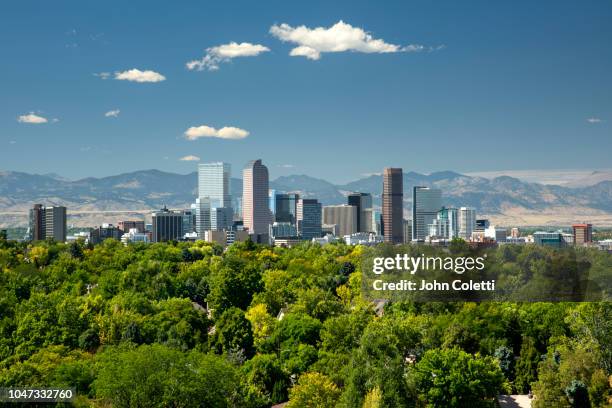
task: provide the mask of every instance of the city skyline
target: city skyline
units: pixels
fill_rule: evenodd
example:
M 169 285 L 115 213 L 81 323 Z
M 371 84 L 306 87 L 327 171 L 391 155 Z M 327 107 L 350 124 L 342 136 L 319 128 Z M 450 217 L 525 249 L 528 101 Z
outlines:
M 461 8 L 449 1 L 435 4 L 397 2 L 373 9 L 361 2 L 299 5 L 271 2 L 262 7 L 246 2 L 237 4 L 239 13 L 219 4 L 184 3 L 171 9 L 154 4 L 145 11 L 138 3 L 82 4 L 74 2 L 36 5 L 37 15 L 30 14 L 33 3 L 27 1 L 0 5 L 0 35 L 16 40 L 0 44 L 4 56 L 0 80 L 0 159 L 3 168 L 43 174 L 53 172 L 72 179 L 111 174 L 106 164 L 112 160 L 114 173 L 152 167 L 184 174 L 195 160 L 214 161 L 224 158 L 237 169 L 254 153 L 269 157 L 270 178 L 296 173 L 346 182 L 389 165 L 422 172 L 451 169 L 462 172 L 511 170 L 609 168 L 611 101 L 612 54 L 606 42 L 611 33 L 612 6 L 602 0 L 583 6 L 572 2 L 495 4 L 480 1 Z M 441 145 L 453 146 L 448 152 L 432 158 L 432 149 Z M 351 43 L 338 43 L 338 33 L 350 33 Z M 339 162 L 336 157 L 341 150 L 350 160 Z M 325 34 L 323 43 L 314 41 L 318 32 Z M 373 142 L 385 154 L 372 154 Z M 234 24 L 223 24 L 231 13 Z M 60 157 L 65 160 L 51 161 L 47 157 Z M 125 151 L 139 151 L 127 157 Z

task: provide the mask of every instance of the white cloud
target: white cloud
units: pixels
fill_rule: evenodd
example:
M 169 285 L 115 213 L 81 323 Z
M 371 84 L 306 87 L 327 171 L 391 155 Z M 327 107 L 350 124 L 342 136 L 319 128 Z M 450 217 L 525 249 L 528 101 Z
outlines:
M 291 164 L 280 164 L 278 165 L 277 166 L 277 167 L 287 169 L 294 168 L 295 166 Z
M 107 117 L 115 117 L 115 118 L 119 116 L 120 112 L 119 108 L 114 110 L 111 110 L 105 113 L 104 116 Z
M 182 157 L 178 160 L 185 161 L 199 161 L 200 159 L 201 158 L 194 155 L 188 155 L 183 157 Z
M 237 140 L 246 138 L 250 133 L 246 130 L 234 127 L 223 127 L 219 129 L 205 125 L 195 127 L 191 127 L 184 132 L 185 137 L 189 140 L 195 140 L 199 138 L 208 137 Z
M 111 75 L 111 73 L 107 72 L 101 72 L 99 73 L 93 73 L 93 75 L 100 78 L 104 80 L 109 79 Z
M 388 43 L 381 39 L 376 39 L 370 34 L 361 28 L 355 27 L 341 20 L 329 28 L 322 27 L 310 28 L 305 26 L 293 27 L 285 23 L 278 25 L 274 25 L 269 29 L 272 35 L 284 42 L 288 42 L 298 45 L 290 51 L 290 56 L 303 56 L 312 60 L 317 60 L 321 58 L 321 54 L 327 52 L 341 52 L 350 51 L 366 53 L 382 53 L 415 52 L 423 51 L 426 47 L 414 44 L 406 46 L 402 46 Z
M 138 69 L 133 69 L 125 71 L 115 73 L 114 79 L 119 80 L 125 80 L 129 81 L 142 83 L 147 82 L 160 82 L 166 79 L 163 75 L 154 71 L 148 70 L 142 71 Z
M 259 44 L 254 44 L 246 42 L 241 43 L 231 42 L 230 43 L 208 48 L 206 50 L 206 54 L 200 60 L 193 60 L 186 63 L 186 67 L 190 70 L 199 70 L 197 71 L 207 70 L 211 71 L 218 70 L 221 63 L 225 63 L 230 61 L 234 58 L 243 57 L 254 57 L 264 52 L 270 51 L 269 48 Z
M 603 120 L 599 118 L 595 117 L 590 117 L 592 118 L 588 118 L 587 121 L 588 123 L 595 124 L 603 122 Z
M 48 122 L 48 120 L 44 117 L 38 115 L 33 112 L 31 112 L 28 114 L 22 115 L 18 117 L 17 121 L 21 123 L 38 124 L 43 124 Z

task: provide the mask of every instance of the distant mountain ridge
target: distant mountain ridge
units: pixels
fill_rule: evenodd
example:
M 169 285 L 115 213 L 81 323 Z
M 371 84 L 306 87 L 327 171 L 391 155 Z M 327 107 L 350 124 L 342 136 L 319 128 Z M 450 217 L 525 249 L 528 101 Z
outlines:
M 175 208 L 187 207 L 195 200 L 197 192 L 197 172 L 182 175 L 151 169 L 98 178 L 90 177 L 73 181 L 67 180 L 55 175 L 40 175 L 8 171 L 0 172 L 0 210 L 23 211 L 35 202 L 66 205 L 71 209 L 96 211 L 125 210 L 141 210 L 158 208 L 164 205 Z M 438 172 L 427 175 L 409 171 L 404 173 L 404 198 L 406 206 L 410 204 L 412 187 L 418 185 L 441 188 L 445 205 L 475 207 L 479 213 L 494 214 L 503 214 L 510 208 L 537 211 L 563 207 L 581 208 L 606 213 L 612 213 L 612 181 L 607 180 L 584 186 L 565 186 L 528 183 L 512 177 L 504 176 L 491 179 L 465 175 L 451 171 Z M 316 197 L 324 204 L 338 204 L 346 202 L 346 195 L 352 191 L 372 193 L 375 205 L 379 205 L 382 189 L 382 175 L 373 175 L 345 184 L 337 185 L 324 180 L 304 175 L 281 176 L 270 182 L 270 188 L 280 192 L 297 192 L 305 197 Z M 236 198 L 242 195 L 242 179 L 232 178 L 231 194 Z

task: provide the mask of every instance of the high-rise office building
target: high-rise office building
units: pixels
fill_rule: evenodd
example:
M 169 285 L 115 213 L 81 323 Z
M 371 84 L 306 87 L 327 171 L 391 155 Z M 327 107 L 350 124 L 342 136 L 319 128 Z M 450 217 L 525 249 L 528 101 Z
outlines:
M 59 242 L 65 242 L 67 233 L 67 222 L 66 207 L 61 206 L 45 207 L 45 225 L 46 223 L 45 233 L 47 239 L 51 238 Z
M 199 238 L 203 239 L 205 231 L 211 230 L 211 212 L 210 199 L 207 197 L 201 197 L 196 199 L 195 207 L 196 221 L 196 225 L 195 229 L 199 237 Z
M 192 208 L 183 210 L 182 212 L 183 218 L 183 236 L 196 232 L 196 221 L 197 223 L 196 214 L 196 210 L 195 205 L 192 205 Z
M 274 212 L 275 214 L 275 220 L 278 222 L 288 222 L 294 224 L 296 223 L 297 204 L 299 199 L 299 195 L 291 193 L 285 194 L 280 194 L 276 193 L 274 202 L 275 206 Z
M 592 224 L 572 224 L 573 235 L 573 239 L 574 245 L 580 246 L 589 243 L 593 243 L 592 234 Z
M 403 243 L 404 239 L 403 228 L 403 173 L 401 168 L 385 168 L 383 174 L 382 212 L 382 226 L 384 237 L 384 242 L 395 243 Z
M 209 225 L 208 229 L 215 230 L 221 230 L 230 229 L 233 219 L 233 213 L 231 196 L 230 191 L 231 169 L 230 164 L 222 162 L 214 162 L 210 163 L 203 163 L 198 165 L 198 198 L 204 199 L 208 199 L 211 211 L 209 216 L 215 218 L 208 221 L 202 221 L 203 224 Z
M 372 207 L 372 198 L 371 194 L 367 193 L 360 193 L 358 192 L 349 194 L 347 199 L 348 205 L 357 207 L 357 226 L 358 232 L 368 232 L 367 227 L 368 221 L 366 217 L 366 210 L 371 209 Z
M 459 236 L 459 211 L 455 208 L 447 208 L 443 207 L 437 214 L 436 218 L 429 226 L 429 231 L 428 236 L 434 238 L 451 240 Z
M 474 231 L 476 227 L 476 212 L 474 208 L 468 207 L 461 207 L 459 210 L 459 237 L 465 240 L 470 240 Z
M 45 222 L 45 207 L 41 204 L 35 204 L 29 212 L 29 239 L 33 241 L 38 241 L 46 239 L 45 230 L 46 225 Z
M 429 233 L 428 226 L 436 219 L 438 211 L 442 208 L 442 195 L 441 190 L 428 187 L 418 186 L 413 187 L 412 220 L 412 241 L 421 241 L 425 239 Z
M 277 194 L 275 189 L 269 189 L 268 193 L 269 205 L 269 209 L 272 215 L 271 222 L 275 222 L 276 204 L 276 198 Z
M 46 207 L 40 204 L 35 204 L 29 213 L 29 238 L 34 241 L 50 239 L 60 242 L 65 242 L 67 233 L 67 224 L 66 207 L 60 206 Z
M 170 211 L 165 207 L 162 209 L 152 213 L 152 242 L 162 242 L 172 240 L 180 240 L 183 236 L 183 225 L 184 215 L 182 211 Z
M 261 163 L 263 162 L 259 159 L 248 162 L 243 171 L 243 219 L 245 228 L 247 228 L 250 234 L 258 235 L 263 234 L 268 234 L 269 225 L 271 224 L 271 216 L 269 208 L 269 202 L 268 193 L 269 185 L 268 170 L 266 166 Z
M 305 240 L 310 240 L 313 238 L 317 238 L 321 237 L 322 231 L 322 205 L 315 199 L 299 199 L 297 207 L 297 214 L 296 214 L 298 234 Z
M 337 225 L 338 231 L 338 236 L 342 237 L 353 234 L 357 232 L 357 207 L 352 205 L 333 205 L 331 206 L 324 206 L 322 209 L 322 224 L 327 225 Z
M 213 162 L 211 163 L 202 163 L 198 165 L 198 197 L 209 197 L 212 207 L 231 207 L 230 183 L 231 171 L 231 165 L 223 162 Z
M 365 227 L 364 232 L 374 233 L 376 235 L 382 235 L 381 222 L 381 212 L 370 208 L 364 211 Z
M 404 239 L 404 243 L 410 243 L 412 240 L 412 224 L 411 220 L 408 220 L 404 219 L 403 221 Z

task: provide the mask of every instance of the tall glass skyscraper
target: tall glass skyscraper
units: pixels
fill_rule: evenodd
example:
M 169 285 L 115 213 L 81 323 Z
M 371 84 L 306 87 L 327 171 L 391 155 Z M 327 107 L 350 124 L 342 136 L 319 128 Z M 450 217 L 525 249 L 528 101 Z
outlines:
M 362 193 L 358 192 L 349 194 L 347 199 L 348 205 L 357 207 L 357 232 L 370 232 L 367 229 L 368 221 L 370 221 L 366 219 L 366 210 L 371 209 L 372 207 L 372 197 L 370 193 Z
M 231 207 L 230 183 L 231 171 L 231 167 L 230 163 L 216 162 L 204 163 L 198 165 L 198 197 L 206 197 L 210 199 L 211 207 Z
M 286 222 L 294 224 L 296 223 L 297 204 L 299 200 L 299 195 L 294 193 L 282 194 L 276 193 L 274 202 L 275 206 L 274 212 L 275 214 L 275 220 L 278 222 Z
M 422 186 L 414 186 L 413 191 L 412 216 L 412 241 L 423 240 L 429 235 L 429 225 L 433 223 L 437 216 L 438 211 L 442 208 L 442 195 L 441 190 Z
M 322 236 L 322 206 L 317 199 L 299 199 L 297 206 L 297 215 L 296 213 L 298 234 L 305 240 L 312 240 L 312 238 L 317 238 Z
M 202 208 L 206 201 L 209 207 L 209 210 L 200 211 L 201 216 L 207 213 L 208 220 L 201 219 L 196 221 L 199 228 L 207 228 L 207 230 L 228 230 L 231 226 L 233 217 L 230 190 L 231 164 L 220 162 L 212 162 L 210 163 L 203 163 L 198 165 L 198 196 L 200 203 L 195 206 Z M 203 234 L 203 231 L 198 230 L 198 234 Z

